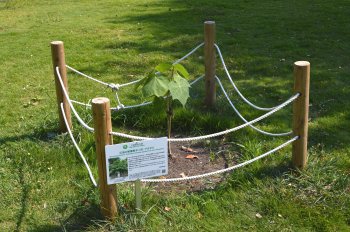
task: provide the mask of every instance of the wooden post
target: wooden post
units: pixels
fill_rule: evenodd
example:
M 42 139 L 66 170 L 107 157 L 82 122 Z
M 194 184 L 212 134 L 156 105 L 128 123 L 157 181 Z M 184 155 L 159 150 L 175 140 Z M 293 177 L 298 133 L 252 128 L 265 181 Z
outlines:
M 58 76 L 56 72 L 56 67 L 59 67 L 60 74 L 64 85 L 67 92 L 68 94 L 68 85 L 65 60 L 64 47 L 63 42 L 61 41 L 52 41 L 51 44 L 52 61 L 53 65 L 53 70 L 55 78 L 56 93 L 58 108 L 59 119 L 59 123 L 60 131 L 62 132 L 66 132 L 68 131 L 65 124 L 63 116 L 61 110 L 60 105 L 63 101 L 63 106 L 66 117 L 70 128 L 72 128 L 72 124 L 71 117 L 70 107 L 66 98 L 62 90 L 61 84 L 58 78 Z
M 112 130 L 111 119 L 110 106 L 110 102 L 108 98 L 104 98 L 94 98 L 92 101 L 92 107 L 95 139 L 99 181 L 99 187 L 101 199 L 101 211 L 104 216 L 110 220 L 114 220 L 117 214 L 117 209 L 116 186 L 114 185 L 108 185 L 107 182 L 106 164 L 105 157 L 105 146 L 113 143 L 112 135 L 110 133 Z
M 213 21 L 207 21 L 205 22 L 204 23 L 204 47 L 205 69 L 205 104 L 209 107 L 211 107 L 215 105 L 216 97 L 216 85 L 215 80 L 216 58 L 216 54 L 214 45 L 215 43 L 215 22 Z
M 306 166 L 308 157 L 307 151 L 308 131 L 308 124 L 309 102 L 309 94 L 310 72 L 310 63 L 307 61 L 298 61 L 294 63 L 294 93 L 300 93 L 301 95 L 294 101 L 293 106 L 293 134 L 299 136 L 299 139 L 293 143 L 292 157 L 293 165 L 297 168 L 302 169 Z

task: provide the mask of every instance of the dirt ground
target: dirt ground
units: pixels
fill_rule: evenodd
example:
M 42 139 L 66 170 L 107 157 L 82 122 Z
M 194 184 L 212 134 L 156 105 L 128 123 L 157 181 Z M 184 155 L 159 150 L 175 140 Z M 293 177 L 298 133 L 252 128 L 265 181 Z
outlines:
M 168 175 L 161 177 L 162 179 L 175 178 L 180 178 L 186 176 L 191 176 L 211 172 L 229 167 L 235 164 L 239 153 L 233 149 L 232 145 L 223 143 L 217 141 L 217 145 L 213 146 L 201 143 L 194 144 L 175 142 L 171 144 L 171 148 L 172 156 L 169 160 L 168 166 L 169 170 Z M 171 192 L 185 191 L 190 192 L 216 188 L 214 187 L 225 179 L 228 173 L 214 175 L 203 178 L 187 181 L 153 183 L 148 184 L 158 192 L 164 192 L 173 191 Z

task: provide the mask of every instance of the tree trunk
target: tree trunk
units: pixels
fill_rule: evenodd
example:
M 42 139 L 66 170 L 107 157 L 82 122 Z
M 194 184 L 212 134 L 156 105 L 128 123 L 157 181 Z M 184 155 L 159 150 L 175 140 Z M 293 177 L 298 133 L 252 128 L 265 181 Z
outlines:
M 167 126 L 168 138 L 172 137 L 171 136 L 171 125 L 173 114 L 172 101 L 172 97 L 168 95 L 167 100 Z M 172 157 L 171 149 L 170 145 L 170 141 L 168 141 L 168 155 L 171 159 Z

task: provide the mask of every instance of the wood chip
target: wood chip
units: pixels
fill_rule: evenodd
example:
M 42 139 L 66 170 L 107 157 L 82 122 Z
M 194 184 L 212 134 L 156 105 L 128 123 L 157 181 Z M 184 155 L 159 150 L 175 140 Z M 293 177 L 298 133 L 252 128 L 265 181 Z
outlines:
M 172 210 L 171 209 L 170 207 L 165 207 L 164 210 L 168 212 Z
M 198 159 L 198 156 L 194 155 L 190 154 L 192 155 L 188 155 L 184 158 L 189 159 Z
M 181 146 L 181 150 L 185 151 L 186 152 L 190 152 L 195 153 L 198 151 L 195 151 L 191 148 L 183 146 Z

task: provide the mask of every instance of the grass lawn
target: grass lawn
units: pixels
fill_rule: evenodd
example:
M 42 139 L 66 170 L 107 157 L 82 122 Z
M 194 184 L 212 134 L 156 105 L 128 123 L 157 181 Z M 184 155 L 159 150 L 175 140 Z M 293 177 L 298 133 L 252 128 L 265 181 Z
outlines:
M 350 39 L 350 2 L 346 0 L 332 1 L 264 1 L 224 0 L 220 1 L 128 0 L 78 1 L 1 0 L 0 6 L 0 231 L 7 231 L 205 231 L 350 231 L 350 132 L 350 67 L 349 63 Z M 120 215 L 114 225 L 104 221 L 99 212 L 99 193 L 90 183 L 86 170 L 67 134 L 59 134 L 57 108 L 49 42 L 56 40 L 64 40 L 67 64 L 106 82 L 123 83 L 138 79 L 160 62 L 176 60 L 203 41 L 203 24 L 204 20 L 216 20 L 217 42 L 221 48 L 230 72 L 244 95 L 253 102 L 262 106 L 273 106 L 292 95 L 293 79 L 292 72 L 294 60 L 308 60 L 311 64 L 310 121 L 309 134 L 309 161 L 307 170 L 297 172 L 291 168 L 291 145 L 271 156 L 230 174 L 225 181 L 214 189 L 193 193 L 179 192 L 159 193 L 148 185 L 143 194 L 143 213 L 133 213 L 134 197 L 131 183 L 118 185 L 118 195 Z M 174 122 L 174 134 L 194 136 L 219 131 L 242 123 L 229 106 L 219 90 L 217 109 L 209 110 L 202 107 L 203 83 L 193 88 L 192 98 L 186 108 L 176 107 Z M 162 136 L 166 134 L 166 114 L 151 107 L 113 113 L 114 130 L 140 135 Z M 261 135 L 250 129 L 245 129 L 224 138 L 240 146 L 234 148 L 243 154 L 237 158 L 240 163 L 271 149 L 287 139 Z M 113 106 L 117 103 L 112 91 L 69 72 L 69 88 L 72 98 L 86 102 L 97 96 L 109 97 Z M 93 135 L 82 128 L 74 118 L 74 133 L 96 177 L 97 169 Z M 259 124 L 260 128 L 275 132 L 284 132 L 291 128 L 291 106 Z M 183 63 L 194 77 L 203 73 L 203 52 L 199 51 Z M 252 119 L 262 114 L 240 101 L 228 81 L 224 81 L 236 105 L 246 118 Z M 142 102 L 142 96 L 131 87 L 120 91 L 122 102 L 126 105 Z M 77 107 L 84 120 L 92 124 L 91 111 Z M 224 71 L 219 64 L 216 73 L 224 79 Z M 206 144 L 214 148 L 219 140 L 211 140 Z M 126 141 L 114 137 L 114 143 Z

